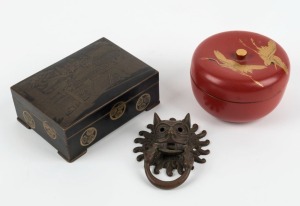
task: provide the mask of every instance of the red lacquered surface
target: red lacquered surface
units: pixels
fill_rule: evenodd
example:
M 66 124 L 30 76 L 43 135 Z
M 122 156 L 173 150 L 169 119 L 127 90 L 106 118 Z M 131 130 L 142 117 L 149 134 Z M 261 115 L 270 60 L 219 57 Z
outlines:
M 191 73 L 192 85 L 195 97 L 203 108 L 211 114 L 223 120 L 233 122 L 246 122 L 255 120 L 264 116 L 270 112 L 277 106 L 281 99 L 285 90 L 289 78 L 290 70 L 290 65 L 287 55 L 280 45 L 274 41 L 264 36 L 251 32 L 233 31 L 217 34 L 210 37 L 201 43 L 196 49 L 192 60 Z M 235 53 L 239 49 L 246 51 L 246 55 L 239 56 Z
M 200 105 L 209 113 L 218 118 L 228 122 L 236 122 L 240 123 L 253 121 L 262 117 L 266 115 L 272 111 L 278 104 L 282 98 L 283 92 L 280 93 L 272 98 L 271 100 L 252 103 L 238 103 L 223 101 L 219 99 L 205 93 L 201 90 L 192 82 L 192 86 L 194 94 Z

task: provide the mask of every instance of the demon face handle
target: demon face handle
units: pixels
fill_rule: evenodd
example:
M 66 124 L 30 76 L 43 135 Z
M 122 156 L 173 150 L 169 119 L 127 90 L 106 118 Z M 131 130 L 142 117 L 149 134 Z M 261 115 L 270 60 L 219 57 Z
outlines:
M 198 125 L 194 124 L 191 128 L 189 113 L 183 120 L 177 120 L 173 118 L 169 120 L 160 120 L 159 116 L 155 113 L 154 116 L 154 123 L 147 126 L 147 128 L 151 130 L 151 132 L 144 131 L 140 131 L 139 135 L 143 136 L 145 138 L 136 138 L 134 142 L 142 144 L 142 146 L 134 148 L 134 153 L 141 152 L 143 153 L 137 156 L 137 161 L 142 161 L 144 158 L 144 167 L 147 178 L 155 186 L 162 189 L 172 189 L 182 184 L 188 177 L 193 167 L 194 162 L 201 163 L 205 163 L 206 159 L 199 158 L 200 155 L 205 155 L 209 154 L 209 150 L 203 150 L 202 147 L 209 145 L 209 140 L 201 141 L 199 140 L 205 136 L 207 131 L 203 130 L 200 134 L 194 134 L 198 129 Z M 155 167 L 153 172 L 159 175 L 160 169 L 165 168 L 168 176 L 173 176 L 173 170 L 176 169 L 180 175 L 177 179 L 170 181 L 162 181 L 154 176 L 150 169 L 151 164 Z

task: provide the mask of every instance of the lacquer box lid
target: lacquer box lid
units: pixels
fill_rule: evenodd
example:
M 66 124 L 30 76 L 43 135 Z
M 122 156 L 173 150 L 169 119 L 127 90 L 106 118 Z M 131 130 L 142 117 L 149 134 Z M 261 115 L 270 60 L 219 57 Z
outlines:
M 225 101 L 245 103 L 265 101 L 284 91 L 288 81 L 290 73 L 290 65 L 288 57 L 286 53 L 280 45 L 273 40 L 265 36 L 256 33 L 243 31 L 230 31 L 217 34 L 210 37 L 203 41 L 196 49 L 193 58 L 191 68 L 191 77 L 194 82 L 203 92 Z
M 100 110 L 119 96 L 127 92 L 132 88 L 141 84 L 152 76 L 159 73 L 157 71 L 116 45 L 105 38 L 102 38 L 97 41 L 46 68 L 13 86 L 12 91 L 26 99 L 32 105 L 49 117 L 65 131 L 79 123 L 83 124 L 83 122 L 93 114 Z M 88 124 L 91 119 L 84 124 Z

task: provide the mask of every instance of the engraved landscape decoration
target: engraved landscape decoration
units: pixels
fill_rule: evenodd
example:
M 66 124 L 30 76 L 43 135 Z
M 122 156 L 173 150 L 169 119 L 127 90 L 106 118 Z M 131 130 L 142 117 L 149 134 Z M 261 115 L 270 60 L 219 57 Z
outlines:
M 110 98 L 109 92 L 116 91 L 119 87 L 126 88 L 124 83 L 131 81 L 131 79 L 141 75 L 150 70 L 149 66 L 109 41 L 103 38 L 81 50 L 67 57 L 30 77 L 26 80 L 20 83 L 16 89 L 21 95 L 63 127 L 67 128 L 70 125 L 107 102 Z
M 255 48 L 255 49 L 245 44 L 241 39 L 239 40 L 242 45 L 256 53 L 263 60 L 264 64 L 262 65 L 253 65 L 241 64 L 237 61 L 230 59 L 226 58 L 224 54 L 217 50 L 214 50 L 214 54 L 217 59 L 211 58 L 201 58 L 204 60 L 210 60 L 215 62 L 219 65 L 224 68 L 227 68 L 231 70 L 249 78 L 257 85 L 261 87 L 265 86 L 260 82 L 256 80 L 252 77 L 252 72 L 257 71 L 265 69 L 272 64 L 274 65 L 277 70 L 279 66 L 287 75 L 289 73 L 288 69 L 286 65 L 279 57 L 275 55 L 277 49 L 275 41 L 269 40 L 267 45 L 265 46 L 261 46 L 259 47 L 251 37 L 251 40 L 252 44 Z

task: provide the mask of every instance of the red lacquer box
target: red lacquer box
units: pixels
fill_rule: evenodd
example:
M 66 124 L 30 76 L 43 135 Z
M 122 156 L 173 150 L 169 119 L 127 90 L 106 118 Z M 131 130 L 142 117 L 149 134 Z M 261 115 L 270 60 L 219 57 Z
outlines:
M 191 71 L 191 79 L 193 91 L 196 98 L 200 105 L 208 112 L 214 116 L 225 121 L 232 122 L 247 122 L 255 120 L 264 116 L 271 112 L 279 103 L 284 93 L 289 78 L 290 70 L 290 65 L 288 57 L 282 47 L 273 40 L 265 36 L 255 33 L 243 31 L 230 31 L 217 34 L 210 37 L 203 41 L 196 49 L 192 58 Z

